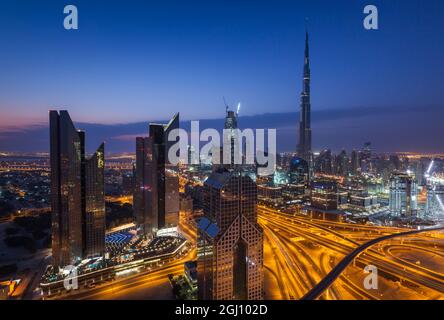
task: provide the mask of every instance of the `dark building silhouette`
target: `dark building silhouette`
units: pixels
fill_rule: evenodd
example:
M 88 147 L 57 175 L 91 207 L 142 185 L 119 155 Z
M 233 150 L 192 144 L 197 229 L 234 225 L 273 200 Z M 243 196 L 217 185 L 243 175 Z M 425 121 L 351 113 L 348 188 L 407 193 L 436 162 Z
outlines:
M 301 158 L 297 157 L 296 157 L 291 160 L 288 174 L 289 176 L 289 183 L 292 184 L 297 185 L 301 184 L 304 185 L 308 185 L 309 181 L 309 166 L 308 162 Z
M 240 164 L 235 164 L 235 160 L 242 161 L 241 146 L 239 140 L 240 139 L 238 130 L 237 113 L 231 110 L 230 111 L 227 105 L 226 110 L 226 115 L 224 125 L 223 145 L 219 148 L 213 147 L 212 152 L 213 157 L 212 164 L 212 169 L 217 170 L 223 168 L 230 170 L 240 166 Z M 224 145 L 227 152 L 230 147 L 228 154 L 224 153 Z M 219 158 L 218 164 L 216 160 L 218 156 Z
M 346 176 L 349 172 L 349 159 L 345 150 L 342 150 L 340 154 L 338 154 L 335 158 L 335 171 L 334 173 L 341 176 Z
M 95 257 L 104 255 L 105 249 L 105 228 L 106 230 L 105 215 L 104 186 L 104 144 L 102 143 L 101 145 L 90 159 L 86 159 L 85 170 L 85 247 L 84 251 L 86 257 Z
M 143 233 L 148 236 L 152 236 L 160 229 L 171 227 L 177 227 L 178 223 L 179 205 L 179 185 L 178 170 L 177 166 L 171 164 L 168 158 L 168 153 L 170 148 L 175 142 L 168 141 L 168 136 L 171 131 L 179 128 L 179 114 L 176 114 L 168 124 L 150 124 L 149 129 L 149 138 L 136 138 L 136 170 L 134 200 L 134 204 L 136 220 Z
M 257 221 L 257 188 L 255 183 L 247 176 L 238 171 L 230 171 L 220 168 L 212 173 L 205 183 L 203 195 L 204 216 L 198 222 L 198 298 L 206 300 L 226 300 L 230 299 L 251 300 L 262 299 L 264 290 L 263 277 L 263 232 Z
M 305 50 L 304 62 L 303 79 L 303 83 L 301 97 L 300 111 L 299 134 L 298 155 L 309 163 L 311 163 L 312 159 L 312 142 L 311 119 L 311 113 L 310 90 L 310 85 L 311 77 L 310 70 L 309 47 L 309 37 L 307 31 L 306 35 Z
M 85 159 L 85 133 L 76 129 L 67 111 L 50 111 L 49 115 L 50 123 L 50 147 L 51 181 L 52 233 L 52 250 L 54 267 L 62 267 L 74 263 L 86 257 L 94 255 L 102 255 L 104 251 L 105 225 L 104 182 L 104 148 L 103 143 L 91 159 Z
M 354 176 L 355 175 L 359 173 L 361 168 L 360 163 L 360 154 L 358 151 L 354 150 L 353 150 L 351 154 L 351 172 Z
M 316 163 L 315 168 L 316 172 L 326 174 L 332 174 L 333 172 L 333 160 L 331 150 L 323 150 L 316 159 Z
M 239 147 L 238 142 L 239 137 L 237 133 L 236 129 L 238 129 L 237 118 L 237 114 L 233 111 L 227 109 L 226 111 L 226 115 L 224 127 L 225 130 L 228 130 L 229 134 L 225 137 L 225 143 L 230 146 L 230 162 L 229 164 L 232 168 L 235 164 L 235 160 L 239 155 L 238 153 L 236 156 L 236 152 L 240 152 L 240 150 L 236 150 L 236 147 L 240 148 Z M 220 160 L 224 161 L 223 159 Z
M 147 233 L 153 223 L 148 219 L 150 219 L 148 203 L 148 198 L 150 194 L 147 190 L 150 188 L 151 178 L 150 179 L 151 171 L 149 155 L 152 156 L 152 144 L 150 138 L 140 137 L 136 137 L 136 158 L 135 175 L 134 179 L 135 183 L 135 187 L 133 197 L 133 204 L 136 223 L 144 234 L 147 229 Z

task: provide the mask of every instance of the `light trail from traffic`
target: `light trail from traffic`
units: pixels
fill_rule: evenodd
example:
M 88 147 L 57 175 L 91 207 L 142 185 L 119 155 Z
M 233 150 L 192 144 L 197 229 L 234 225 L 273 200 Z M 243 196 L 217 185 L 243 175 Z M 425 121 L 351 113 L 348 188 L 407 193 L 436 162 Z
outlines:
M 307 285 L 300 285 L 309 283 L 311 288 L 323 278 L 347 255 L 360 246 L 370 240 L 397 234 L 412 230 L 397 228 L 362 225 L 338 222 L 316 220 L 301 216 L 294 216 L 281 213 L 275 210 L 259 206 L 259 223 L 264 229 L 266 237 L 280 241 L 280 250 L 274 252 L 278 260 L 292 261 L 293 268 L 290 263 L 282 264 L 284 273 L 292 276 L 298 289 L 294 293 L 296 298 L 302 298 L 301 291 L 308 292 Z M 417 291 L 423 294 L 426 298 L 439 297 L 444 298 L 444 275 L 440 272 L 412 263 L 390 255 L 377 247 L 371 247 L 356 257 L 354 264 L 348 267 L 329 288 L 323 299 L 385 299 L 384 293 L 372 292 L 364 289 L 360 276 L 350 276 L 352 272 L 363 274 L 363 270 L 359 266 L 373 264 L 385 275 L 383 280 L 384 286 L 396 290 L 405 291 L 405 296 L 417 295 Z M 432 250 L 423 245 L 433 246 L 434 239 L 427 230 L 424 234 L 411 236 L 416 240 L 420 239 L 423 243 L 415 245 L 422 254 L 436 255 L 438 249 Z M 400 279 L 394 282 L 384 278 L 388 278 Z M 444 238 L 438 246 L 444 247 Z M 414 286 L 420 288 L 415 291 L 409 287 Z M 408 250 L 411 244 L 407 244 L 404 249 Z M 299 239 L 293 243 L 290 239 Z M 399 285 L 405 283 L 405 288 Z M 399 246 L 405 246 L 400 242 Z M 265 246 L 269 245 L 266 241 Z

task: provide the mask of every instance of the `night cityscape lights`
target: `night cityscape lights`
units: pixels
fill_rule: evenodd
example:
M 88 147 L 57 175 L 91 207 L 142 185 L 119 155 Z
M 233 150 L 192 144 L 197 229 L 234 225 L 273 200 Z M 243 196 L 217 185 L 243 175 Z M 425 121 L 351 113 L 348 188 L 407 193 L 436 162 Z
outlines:
M 42 134 L 34 137 L 36 142 L 45 141 L 46 147 L 38 152 L 16 151 L 7 146 L 0 125 L 0 300 L 179 300 L 183 302 L 175 314 L 208 316 L 214 311 L 206 306 L 186 305 L 192 300 L 262 300 L 257 307 L 258 316 L 267 314 L 266 300 L 444 300 L 444 151 L 412 152 L 398 150 L 398 144 L 408 138 L 388 136 L 383 138 L 393 150 L 381 149 L 380 128 L 375 126 L 374 133 L 365 131 L 365 138 L 342 133 L 360 126 L 356 121 L 375 116 L 370 109 L 357 116 L 345 114 L 346 122 L 336 121 L 334 107 L 323 118 L 318 106 L 319 97 L 355 89 L 350 76 L 335 75 L 342 85 L 327 90 L 319 82 L 331 80 L 329 65 L 342 63 L 336 54 L 320 54 L 318 20 L 307 20 L 304 30 L 298 22 L 292 26 L 300 36 L 298 57 L 280 58 L 283 68 L 299 75 L 301 87 L 284 77 L 267 85 L 280 87 L 271 98 L 292 93 L 292 113 L 284 114 L 292 127 L 277 125 L 283 118 L 274 118 L 274 105 L 267 109 L 262 122 L 252 124 L 254 115 L 239 113 L 256 107 L 246 102 L 205 107 L 209 116 L 202 124 L 202 130 L 212 130 L 211 139 L 198 140 L 190 119 L 202 111 L 187 107 L 193 94 L 183 94 L 191 84 L 191 78 L 158 77 L 164 85 L 163 100 L 170 100 L 174 113 L 163 104 L 150 109 L 149 119 L 161 118 L 168 112 L 168 121 L 149 121 L 131 105 L 139 103 L 129 98 L 127 104 L 115 109 L 113 103 L 102 115 L 106 121 L 117 113 L 124 123 L 134 114 L 141 119 L 130 131 L 124 124 L 98 125 L 89 122 L 88 115 L 76 108 L 77 96 L 71 95 L 72 107 L 51 107 Z M 370 6 L 357 21 L 365 18 L 362 43 L 371 42 L 386 25 L 380 21 L 380 7 Z M 89 30 L 89 23 L 81 21 L 85 11 L 80 5 L 71 7 L 64 31 L 71 35 Z M 213 74 L 221 83 L 198 81 L 202 102 L 219 86 L 225 91 L 225 75 Z M 155 84 L 142 81 L 147 66 L 129 64 L 132 58 L 125 56 L 129 68 L 145 91 Z M 254 312 L 253 306 L 233 305 L 221 311 L 229 315 L 243 315 Z M 97 80 L 97 88 L 86 86 L 82 90 L 104 90 L 119 104 L 118 93 L 108 89 L 102 80 Z M 260 81 L 267 81 L 279 67 L 260 73 L 262 66 L 252 68 Z M 425 129 L 400 122 L 392 123 L 406 131 L 418 131 L 418 143 L 425 139 L 419 137 Z M 262 128 L 275 131 L 265 139 L 248 139 L 245 128 L 255 136 Z M 219 62 L 205 57 L 206 48 L 193 59 L 206 64 Z M 156 52 L 161 40 L 141 55 L 166 55 L 164 51 Z M 342 96 L 364 105 L 368 96 L 361 98 L 353 93 Z M 332 133 L 329 143 L 320 143 L 317 138 L 323 131 Z M 189 135 L 197 141 L 187 140 L 186 148 L 176 149 L 181 137 Z M 343 53 L 354 46 L 342 50 L 348 69 L 359 63 Z M 232 94 L 243 95 L 241 83 L 234 74 L 229 80 L 241 88 Z M 388 80 L 384 84 L 397 95 L 398 84 Z M 235 61 L 237 54 L 235 47 L 225 52 Z M 124 152 L 113 151 L 112 144 L 125 145 Z M 442 139 L 442 126 L 437 126 L 435 139 Z M 63 101 L 63 91 L 48 102 Z M 293 59 L 301 68 L 302 73 L 293 72 Z M 289 132 L 287 142 L 279 138 L 282 131 Z M 381 111 L 381 127 L 388 126 Z M 172 149 L 175 157 L 181 155 L 180 162 L 172 161 Z M 126 82 L 126 71 L 122 71 L 121 83 Z M 183 60 L 192 54 L 184 49 Z M 215 26 L 212 37 L 222 31 Z M 178 31 L 172 27 L 166 38 Z M 293 147 L 281 148 L 282 141 Z M 254 94 L 266 89 L 258 86 Z M 181 44 L 169 51 L 181 50 Z M 191 77 L 200 78 L 199 70 Z M 126 85 L 121 90 L 132 92 Z M 176 107 L 178 100 L 184 108 Z

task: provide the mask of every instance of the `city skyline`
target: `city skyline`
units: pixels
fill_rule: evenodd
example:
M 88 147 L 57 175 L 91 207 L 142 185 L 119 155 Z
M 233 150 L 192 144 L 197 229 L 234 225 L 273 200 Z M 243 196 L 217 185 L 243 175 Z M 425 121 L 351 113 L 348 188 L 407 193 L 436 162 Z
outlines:
M 296 134 L 297 126 L 286 121 L 288 114 L 297 112 L 299 104 L 301 65 L 306 17 L 311 37 L 312 80 L 313 149 L 353 149 L 370 140 L 379 151 L 438 151 L 444 147 L 435 137 L 443 134 L 439 119 L 444 115 L 439 80 L 443 66 L 438 59 L 444 47 L 438 32 L 442 23 L 438 14 L 443 2 L 431 1 L 426 4 L 413 0 L 378 4 L 381 22 L 380 31 L 364 30 L 361 0 L 351 4 L 345 1 L 336 2 L 332 11 L 332 4 L 281 3 L 287 11 L 270 9 L 260 2 L 253 10 L 248 4 L 204 5 L 195 14 L 178 4 L 166 8 L 135 2 L 133 7 L 147 13 L 146 19 L 113 3 L 109 7 L 110 17 L 99 14 L 100 5 L 79 2 L 80 29 L 71 33 L 60 26 L 61 8 L 52 1 L 39 7 L 31 5 L 23 12 L 23 22 L 0 19 L 7 26 L 0 29 L 6 40 L 27 34 L 23 42 L 10 42 L 10 49 L 0 52 L 0 63 L 5 71 L 0 78 L 1 97 L 0 102 L 0 151 L 47 151 L 45 113 L 49 108 L 66 109 L 90 132 L 92 141 L 107 140 L 110 152 L 131 151 L 131 144 L 121 141 L 143 133 L 142 123 L 167 119 L 169 114 L 180 111 L 183 119 L 217 119 L 223 115 L 223 95 L 231 106 L 243 102 L 240 117 L 244 125 L 250 118 L 264 128 L 278 128 L 279 151 L 294 151 L 293 139 Z M 34 58 L 23 64 L 29 45 L 34 45 Z M 183 19 L 181 10 L 206 19 Z M 109 50 L 110 42 L 122 41 L 120 50 Z M 14 7 L 6 4 L 1 14 L 15 13 Z M 413 13 L 417 20 L 413 26 L 404 24 Z M 54 49 L 57 59 L 46 56 L 48 47 Z M 337 136 L 331 147 L 328 139 L 333 133 Z M 30 13 L 47 18 L 37 21 Z M 269 17 L 270 26 L 259 23 Z M 23 52 L 19 55 L 11 56 L 11 52 Z M 35 43 L 35 37 L 41 38 L 41 43 Z
M 433 108 L 424 113 L 421 107 L 416 108 L 395 108 L 391 109 L 375 108 L 364 108 L 360 110 L 347 109 L 329 110 L 312 110 L 312 128 L 316 133 L 313 140 L 313 151 L 320 151 L 328 148 L 339 153 L 343 148 L 349 152 L 355 149 L 361 148 L 366 141 L 371 141 L 375 151 L 387 153 L 402 152 L 432 153 L 439 154 L 444 148 L 444 141 L 433 138 L 443 134 L 440 120 L 444 115 L 444 108 Z M 97 144 L 106 141 L 108 146 L 107 153 L 134 153 L 134 147 L 133 140 L 138 136 L 146 136 L 147 121 L 137 123 L 110 125 L 74 122 L 77 128 L 90 132 L 86 148 L 87 153 L 93 153 Z M 239 116 L 243 128 L 277 128 L 277 152 L 295 152 L 295 143 L 294 139 L 298 137 L 298 112 L 275 114 L 270 113 L 256 116 Z M 0 133 L 0 152 L 28 152 L 32 153 L 49 152 L 48 124 L 21 129 L 15 128 Z M 208 128 L 223 129 L 224 114 L 225 108 L 221 105 L 221 117 L 216 119 L 208 119 L 200 120 L 201 129 Z M 189 130 L 191 122 L 181 120 L 180 127 Z M 398 123 L 402 128 L 391 126 L 394 122 Z M 163 123 L 169 120 L 163 119 L 155 122 Z M 70 114 L 76 114 L 75 110 L 69 110 Z M 407 119 L 415 117 L 414 122 Z M 417 131 L 411 129 L 415 124 Z
M 442 77 L 444 73 L 441 11 L 444 1 L 378 0 L 370 5 L 364 1 L 281 0 L 277 3 L 196 0 L 192 5 L 175 0 L 159 3 L 131 0 L 126 3 L 82 0 L 64 7 L 54 0 L 41 4 L 17 5 L 5 4 L 0 10 L 0 36 L 7 48 L 0 52 L 0 292 L 0 300 L 173 300 L 184 302 L 175 315 L 215 315 L 219 310 L 199 306 L 203 300 L 219 300 L 220 313 L 227 316 L 268 315 L 268 300 L 444 300 L 444 144 Z M 166 315 L 174 305 L 157 307 Z

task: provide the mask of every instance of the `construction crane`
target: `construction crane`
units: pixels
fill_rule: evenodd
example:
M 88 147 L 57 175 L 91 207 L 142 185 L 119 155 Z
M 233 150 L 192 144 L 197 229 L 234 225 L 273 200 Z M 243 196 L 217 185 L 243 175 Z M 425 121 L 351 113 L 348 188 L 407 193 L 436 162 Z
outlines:
M 236 111 L 236 115 L 238 116 L 240 112 L 241 106 L 241 102 L 238 102 L 237 108 Z M 230 108 L 227 102 L 226 101 L 225 97 L 223 97 L 224 104 L 226 108 L 226 112 L 228 112 L 229 108 Z

